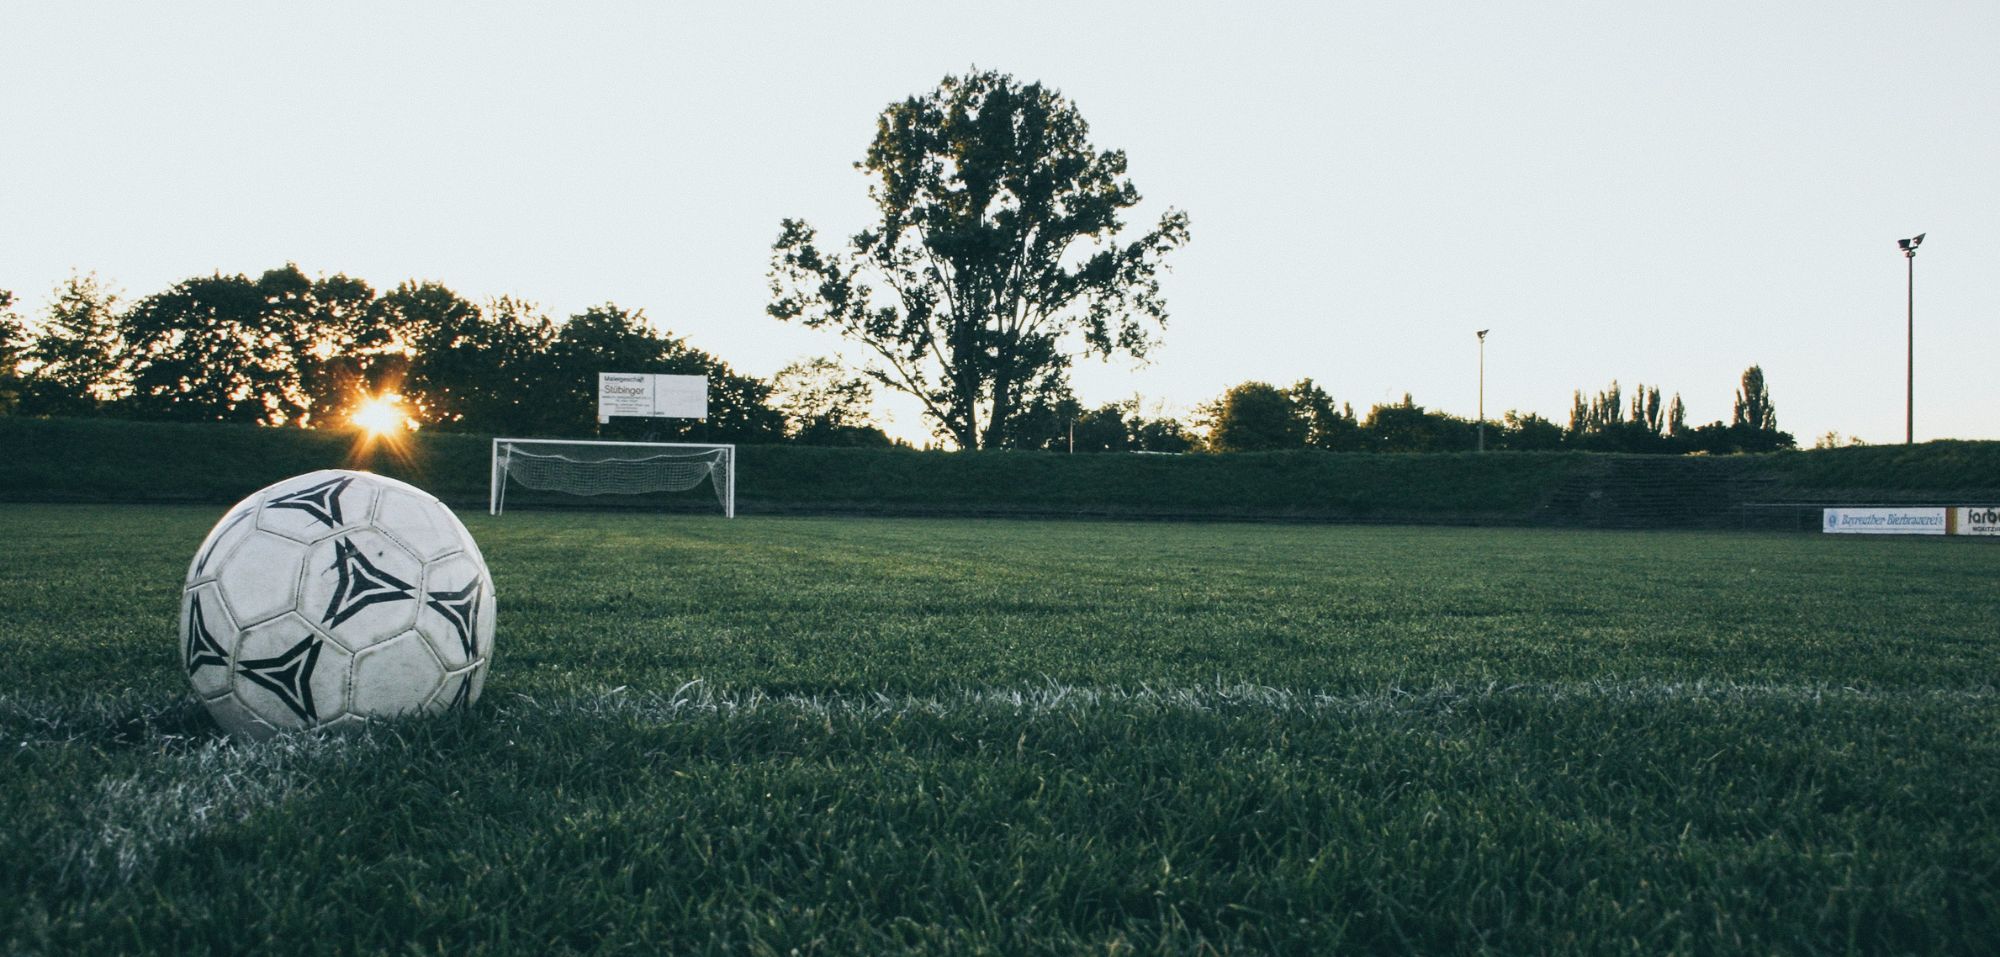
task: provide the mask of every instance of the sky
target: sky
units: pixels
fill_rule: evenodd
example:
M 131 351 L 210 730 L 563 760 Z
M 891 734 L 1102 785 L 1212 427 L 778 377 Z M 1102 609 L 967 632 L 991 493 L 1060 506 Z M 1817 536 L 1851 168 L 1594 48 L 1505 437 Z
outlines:
M 2000 438 L 2000 55 L 2000 2 L 1950 2 L 1008 3 L 123 3 L 0 1 L 0 279 L 32 316 L 71 272 L 91 272 L 135 298 L 214 271 L 253 275 L 294 261 L 310 275 L 345 273 L 385 290 L 406 279 L 436 279 L 467 297 L 520 296 L 560 317 L 610 300 L 755 376 L 815 354 L 863 358 L 862 349 L 765 315 L 770 247 L 785 216 L 840 238 L 872 225 L 860 160 L 882 108 L 976 66 L 1055 86 L 1080 109 L 1096 147 L 1127 152 L 1141 227 L 1171 206 L 1189 213 L 1192 241 L 1168 259 L 1169 323 L 1148 363 L 1085 361 L 1073 377 L 1087 406 L 1139 396 L 1147 414 L 1183 415 L 1237 383 L 1314 381 L 1358 410 L 1402 399 L 1470 418 L 1479 411 L 1481 349 L 1487 416 L 1518 408 L 1566 423 L 1573 391 L 1643 383 L 1683 397 L 1691 423 L 1727 419 L 1742 370 L 1761 365 L 1782 426 L 1806 445 L 1830 431 L 1880 444 L 1904 439 L 1907 275 L 1896 239 L 1926 232 L 1915 267 L 1915 438 Z M 928 434 L 910 402 L 883 401 L 892 435 Z

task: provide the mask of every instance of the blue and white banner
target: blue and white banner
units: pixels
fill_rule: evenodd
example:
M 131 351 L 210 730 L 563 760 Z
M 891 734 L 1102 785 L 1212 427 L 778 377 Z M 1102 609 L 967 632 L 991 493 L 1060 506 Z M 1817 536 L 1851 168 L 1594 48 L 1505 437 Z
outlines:
M 1861 507 L 1857 508 L 1825 508 L 1823 530 L 1827 533 L 1947 535 L 1949 509 L 1942 507 Z

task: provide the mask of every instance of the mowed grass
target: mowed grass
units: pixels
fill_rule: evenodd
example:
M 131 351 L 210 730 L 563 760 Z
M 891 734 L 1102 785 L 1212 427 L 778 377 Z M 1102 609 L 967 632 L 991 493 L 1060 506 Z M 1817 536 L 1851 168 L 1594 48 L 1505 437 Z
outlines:
M 992 952 L 1984 953 L 2000 934 L 2000 548 L 1985 542 L 1757 535 L 1297 526 L 702 518 L 550 512 L 466 517 L 489 558 L 501 600 L 498 659 L 472 714 L 249 745 L 218 739 L 178 668 L 175 601 L 188 558 L 220 509 L 0 506 L 0 942 L 7 952 Z

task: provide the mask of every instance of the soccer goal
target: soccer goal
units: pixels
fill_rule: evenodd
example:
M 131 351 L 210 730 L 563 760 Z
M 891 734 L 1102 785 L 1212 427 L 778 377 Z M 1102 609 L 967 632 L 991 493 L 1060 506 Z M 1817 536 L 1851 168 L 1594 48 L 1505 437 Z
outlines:
M 709 482 L 726 516 L 734 518 L 735 446 L 727 444 L 653 443 L 498 438 L 493 439 L 489 514 L 501 515 L 510 482 L 526 489 L 583 496 L 618 495 L 687 491 Z

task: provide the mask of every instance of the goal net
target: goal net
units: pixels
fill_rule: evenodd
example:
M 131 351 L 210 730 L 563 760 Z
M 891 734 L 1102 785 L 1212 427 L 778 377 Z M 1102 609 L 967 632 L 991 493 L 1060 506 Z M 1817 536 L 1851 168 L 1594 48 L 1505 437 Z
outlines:
M 709 482 L 726 516 L 734 518 L 735 446 L 716 444 L 619 442 L 497 438 L 493 440 L 489 514 L 501 515 L 510 483 L 529 490 L 587 496 L 685 492 Z

